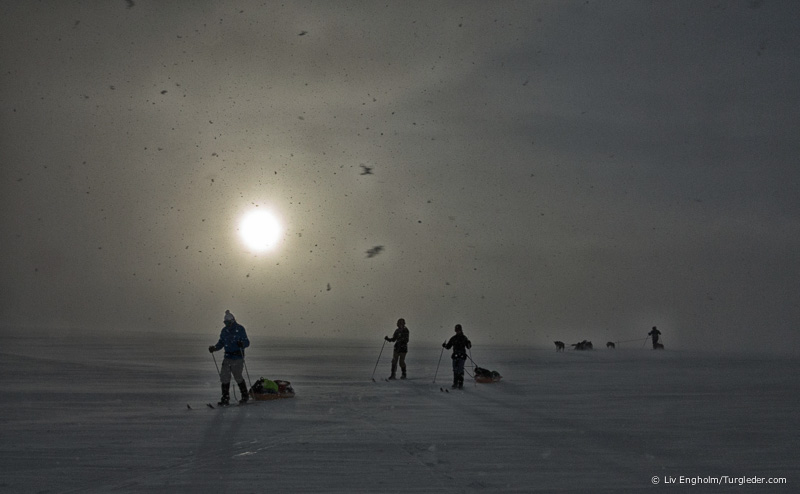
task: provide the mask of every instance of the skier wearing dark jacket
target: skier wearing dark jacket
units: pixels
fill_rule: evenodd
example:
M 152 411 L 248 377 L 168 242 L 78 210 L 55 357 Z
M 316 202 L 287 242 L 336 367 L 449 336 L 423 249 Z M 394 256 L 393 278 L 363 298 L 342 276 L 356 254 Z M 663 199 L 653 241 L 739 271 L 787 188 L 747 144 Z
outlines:
M 471 341 L 462 333 L 462 326 L 456 323 L 455 330 L 455 335 L 442 345 L 446 349 L 453 349 L 451 357 L 453 361 L 453 371 L 454 375 L 453 388 L 463 389 L 464 371 L 464 366 L 467 356 L 466 350 L 471 348 Z
M 658 330 L 656 326 L 653 326 L 651 331 L 647 334 L 652 337 L 652 343 L 653 349 L 659 349 L 659 348 L 663 349 L 663 344 L 662 346 L 659 342 L 660 334 L 662 333 Z
M 222 396 L 219 405 L 228 405 L 231 374 L 239 386 L 242 396 L 240 403 L 247 403 L 249 396 L 247 386 L 242 375 L 244 364 L 244 349 L 249 347 L 250 343 L 244 327 L 237 323 L 233 314 L 226 309 L 224 319 L 224 326 L 221 331 L 219 341 L 207 349 L 212 353 L 224 348 L 225 352 L 220 373 Z
M 395 342 L 393 356 L 391 364 L 391 374 L 389 378 L 391 380 L 396 379 L 396 371 L 398 363 L 399 363 L 402 372 L 401 379 L 406 379 L 407 377 L 405 359 L 408 349 L 408 345 L 410 334 L 408 329 L 405 325 L 405 320 L 401 318 L 397 322 L 397 328 L 394 332 L 392 337 L 385 336 L 385 340 L 391 342 Z

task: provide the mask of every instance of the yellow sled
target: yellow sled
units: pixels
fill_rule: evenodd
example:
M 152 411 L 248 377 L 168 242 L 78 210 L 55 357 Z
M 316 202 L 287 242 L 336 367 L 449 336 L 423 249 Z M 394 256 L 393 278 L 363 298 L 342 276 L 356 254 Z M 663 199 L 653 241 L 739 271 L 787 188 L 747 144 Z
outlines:
M 287 398 L 293 398 L 295 394 L 290 382 L 282 380 L 270 380 L 262 377 L 252 385 L 249 393 L 252 398 L 257 401 L 262 401 Z

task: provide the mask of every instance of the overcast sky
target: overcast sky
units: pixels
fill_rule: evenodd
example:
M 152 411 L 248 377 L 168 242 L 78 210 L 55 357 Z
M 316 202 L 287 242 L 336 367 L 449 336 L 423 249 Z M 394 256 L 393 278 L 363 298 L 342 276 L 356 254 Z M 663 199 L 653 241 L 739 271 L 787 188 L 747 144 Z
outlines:
M 21 327 L 102 328 L 109 330 L 196 331 L 204 345 L 217 336 L 225 309 L 230 309 L 260 345 L 276 334 L 380 340 L 404 316 L 415 340 L 443 341 L 457 322 L 474 341 L 550 345 L 552 340 L 605 342 L 642 338 L 657 324 L 667 347 L 800 351 L 800 201 L 798 191 L 800 144 L 800 2 L 769 1 L 281 2 L 119 1 L 88 2 L 5 1 L 0 5 L 2 40 L 1 119 L 2 265 L 0 311 L 7 332 Z M 255 207 L 273 210 L 286 230 L 276 250 L 250 253 L 239 237 L 238 219 Z

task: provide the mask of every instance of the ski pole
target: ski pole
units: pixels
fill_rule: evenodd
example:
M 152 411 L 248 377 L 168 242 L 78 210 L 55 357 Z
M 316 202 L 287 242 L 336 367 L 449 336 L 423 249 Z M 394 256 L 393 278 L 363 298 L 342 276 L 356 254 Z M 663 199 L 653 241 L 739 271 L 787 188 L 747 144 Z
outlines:
M 650 336 L 646 337 L 648 338 L 645 338 L 643 345 L 643 349 L 645 347 L 647 342 L 650 338 Z
M 374 375 L 375 373 L 382 354 L 382 352 L 385 346 L 386 340 L 385 338 L 382 346 L 377 361 L 375 367 L 372 374 L 372 381 L 375 382 Z
M 238 402 L 239 400 L 238 396 L 236 392 L 237 384 L 234 377 L 233 381 L 233 385 L 231 387 L 233 390 L 234 400 Z
M 433 383 L 437 382 L 435 381 L 438 374 L 438 368 L 439 368 L 442 357 L 443 356 L 444 346 L 442 346 L 442 349 L 440 355 L 439 362 L 438 360 L 436 371 L 433 379 Z
M 252 388 L 252 384 L 251 379 L 249 375 L 249 371 L 247 368 L 245 356 L 245 352 L 244 348 L 242 348 L 242 352 L 243 362 L 247 377 L 250 388 Z
M 221 376 L 221 375 L 219 367 L 217 364 L 215 357 L 213 353 L 213 351 L 211 354 L 215 364 L 215 366 L 217 370 L 218 376 L 222 377 Z

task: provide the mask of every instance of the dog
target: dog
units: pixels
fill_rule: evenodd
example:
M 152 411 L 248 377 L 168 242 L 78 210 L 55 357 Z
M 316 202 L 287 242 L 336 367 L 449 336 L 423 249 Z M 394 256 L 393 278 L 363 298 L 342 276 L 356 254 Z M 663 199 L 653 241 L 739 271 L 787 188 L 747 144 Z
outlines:
M 615 349 L 615 343 L 613 342 L 607 342 L 607 348 L 610 349 Z
M 664 345 L 660 343 L 655 343 L 654 348 L 654 350 L 662 350 L 664 349 Z
M 555 341 L 554 343 L 556 347 L 556 351 L 559 352 L 563 352 L 565 348 L 565 344 L 563 342 L 559 341 Z

